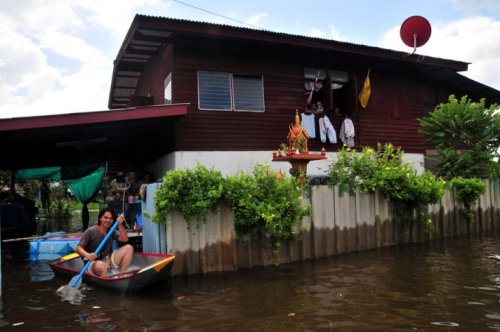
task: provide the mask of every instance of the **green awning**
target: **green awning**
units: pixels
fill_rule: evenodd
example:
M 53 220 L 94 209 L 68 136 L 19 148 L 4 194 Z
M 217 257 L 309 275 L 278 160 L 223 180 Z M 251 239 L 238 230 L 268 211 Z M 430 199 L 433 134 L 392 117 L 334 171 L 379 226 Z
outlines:
M 83 204 L 82 213 L 82 219 L 83 229 L 87 229 L 89 215 L 87 205 L 101 187 L 106 172 L 106 168 L 105 164 L 99 163 L 92 163 L 90 164 L 83 164 L 59 167 L 49 167 L 29 169 L 18 170 L 15 175 L 17 181 L 33 180 L 58 181 L 63 181 L 68 187 L 77 200 Z
M 61 167 L 44 167 L 46 168 L 26 169 L 18 170 L 15 175 L 17 181 L 21 181 L 32 180 L 38 179 L 39 180 L 50 180 L 57 181 L 61 180 Z

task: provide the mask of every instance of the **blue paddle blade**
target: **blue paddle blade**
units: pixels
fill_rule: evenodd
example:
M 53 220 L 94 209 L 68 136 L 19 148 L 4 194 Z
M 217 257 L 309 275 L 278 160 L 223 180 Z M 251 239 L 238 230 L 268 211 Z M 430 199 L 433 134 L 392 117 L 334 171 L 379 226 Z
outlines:
M 78 276 L 74 276 L 71 280 L 67 285 L 63 286 L 60 287 L 57 291 L 57 293 L 61 295 L 64 300 L 71 302 L 78 302 L 78 301 L 82 296 L 79 290 L 79 288 L 82 282 L 81 278 L 78 278 Z
M 80 286 L 82 282 L 82 279 L 80 275 L 77 275 L 72 278 L 68 285 L 72 288 L 78 289 Z

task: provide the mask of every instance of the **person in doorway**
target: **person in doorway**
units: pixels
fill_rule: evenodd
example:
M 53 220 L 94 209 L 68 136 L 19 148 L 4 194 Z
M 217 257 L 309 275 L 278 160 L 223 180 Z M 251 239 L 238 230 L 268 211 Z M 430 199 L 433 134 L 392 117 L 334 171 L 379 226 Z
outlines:
M 323 105 L 321 101 L 316 102 L 317 106 L 315 114 L 319 116 L 320 116 L 324 113 L 324 109 Z
M 77 246 L 76 251 L 85 261 L 91 260 L 92 262 L 87 271 L 98 276 L 104 277 L 114 269 L 118 269 L 122 272 L 126 272 L 132 260 L 134 250 L 130 244 L 123 245 L 118 249 L 112 251 L 112 240 L 117 240 L 120 242 L 128 242 L 128 235 L 122 223 L 126 220 L 121 216 L 116 218 L 114 211 L 108 208 L 100 209 L 98 216 L 98 224 L 87 229 L 82 236 Z M 118 230 L 110 237 L 97 256 L 94 252 L 100 244 L 113 224 L 116 219 L 119 223 Z
M 151 183 L 152 179 L 152 174 L 150 172 L 146 172 L 141 178 L 138 182 L 138 187 L 142 186 L 143 184 L 147 184 Z
M 139 185 L 139 189 L 138 194 L 142 200 L 142 201 L 146 201 L 146 198 L 147 186 L 152 180 L 152 175 L 150 172 L 146 172 L 138 183 Z

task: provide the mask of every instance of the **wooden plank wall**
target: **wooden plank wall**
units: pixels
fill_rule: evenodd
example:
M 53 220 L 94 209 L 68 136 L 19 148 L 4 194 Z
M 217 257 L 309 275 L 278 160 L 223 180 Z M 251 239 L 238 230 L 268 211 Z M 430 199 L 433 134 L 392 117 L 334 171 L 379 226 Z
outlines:
M 248 236 L 244 242 L 237 238 L 234 229 L 234 216 L 227 206 L 221 205 L 217 211 L 211 214 L 197 227 L 195 221 L 188 224 L 175 210 L 168 219 L 166 251 L 177 255 L 173 271 L 173 275 L 184 274 L 194 274 L 225 271 L 299 261 L 402 244 L 417 243 L 451 237 L 494 232 L 500 227 L 500 181 L 486 181 L 488 190 L 481 197 L 475 209 L 475 222 L 470 224 L 465 221 L 462 211 L 463 207 L 454 200 L 452 192 L 448 191 L 438 204 L 429 206 L 429 215 L 435 227 L 435 232 L 426 233 L 420 223 L 415 225 L 407 232 L 403 232 L 403 226 L 392 218 L 391 205 L 377 193 L 365 194 L 358 192 L 354 194 L 342 193 L 336 187 L 320 186 L 313 186 L 310 198 L 305 198 L 312 206 L 313 216 L 303 218 L 301 225 L 295 229 L 302 235 L 302 241 L 290 241 L 282 245 L 280 253 L 277 258 L 272 256 L 269 240 L 261 236 Z M 154 199 L 148 190 L 147 201 Z M 146 203 L 145 210 L 152 214 L 154 210 L 148 210 Z
M 234 60 L 231 53 L 213 53 L 209 55 L 203 54 L 201 59 L 198 53 L 189 49 L 176 51 L 174 67 L 174 100 L 178 102 L 182 101 L 192 103 L 187 116 L 179 122 L 176 138 L 176 146 L 178 150 L 275 150 L 281 142 L 285 142 L 289 124 L 294 120 L 295 109 L 303 106 L 304 91 L 303 86 L 303 66 L 285 62 L 257 61 L 251 58 L 244 60 Z M 257 75 L 264 75 L 264 84 L 265 112 L 199 111 L 197 105 L 197 70 L 216 71 Z
M 145 96 L 152 95 L 155 105 L 160 104 L 164 104 L 164 80 L 173 69 L 173 46 L 169 44 L 162 49 L 157 57 L 152 58 L 146 67 L 139 81 L 136 91 L 136 95 L 141 96 Z
M 275 150 L 280 143 L 285 142 L 289 124 L 293 122 L 295 109 L 303 109 L 305 103 L 304 86 L 304 68 L 308 67 L 341 70 L 349 72 L 350 81 L 345 86 L 343 104 L 353 120 L 357 134 L 355 141 L 358 146 L 374 146 L 378 143 L 391 142 L 406 151 L 423 153 L 425 149 L 423 138 L 418 132 L 419 125 L 416 119 L 438 104 L 429 105 L 429 100 L 424 101 L 424 83 L 409 69 L 394 68 L 374 61 L 362 63 L 358 57 L 346 58 L 345 54 L 339 56 L 294 48 L 279 48 L 271 44 L 252 44 L 236 41 L 232 44 L 215 40 L 185 40 L 175 40 L 175 46 L 168 45 L 158 57 L 151 60 L 143 74 L 137 92 L 138 96 L 153 93 L 155 103 L 163 103 L 163 81 L 168 73 L 172 72 L 173 103 L 190 103 L 189 113 L 177 123 L 175 131 L 175 151 L 190 151 Z M 244 74 L 262 75 L 264 79 L 265 112 L 198 111 L 197 70 L 217 71 Z M 371 69 L 372 96 L 366 109 L 360 108 L 356 96 L 362 87 L 368 67 Z M 337 144 L 321 143 L 318 138 L 310 141 L 310 149 L 316 151 L 324 147 L 329 151 L 337 151 L 342 145 L 339 139 Z M 332 120 L 338 135 L 344 117 L 333 116 Z M 443 95 L 436 86 L 432 95 Z

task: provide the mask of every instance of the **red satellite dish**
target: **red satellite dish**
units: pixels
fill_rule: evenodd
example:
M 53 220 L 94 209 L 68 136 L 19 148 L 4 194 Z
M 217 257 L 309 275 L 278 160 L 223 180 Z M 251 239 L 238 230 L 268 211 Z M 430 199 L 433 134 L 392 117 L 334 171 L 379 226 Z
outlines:
M 429 39 L 431 34 L 431 26 L 428 20 L 421 16 L 411 16 L 404 21 L 401 26 L 400 31 L 400 35 L 403 42 L 408 46 L 415 48 L 412 54 L 415 53 L 417 47 L 424 45 Z

